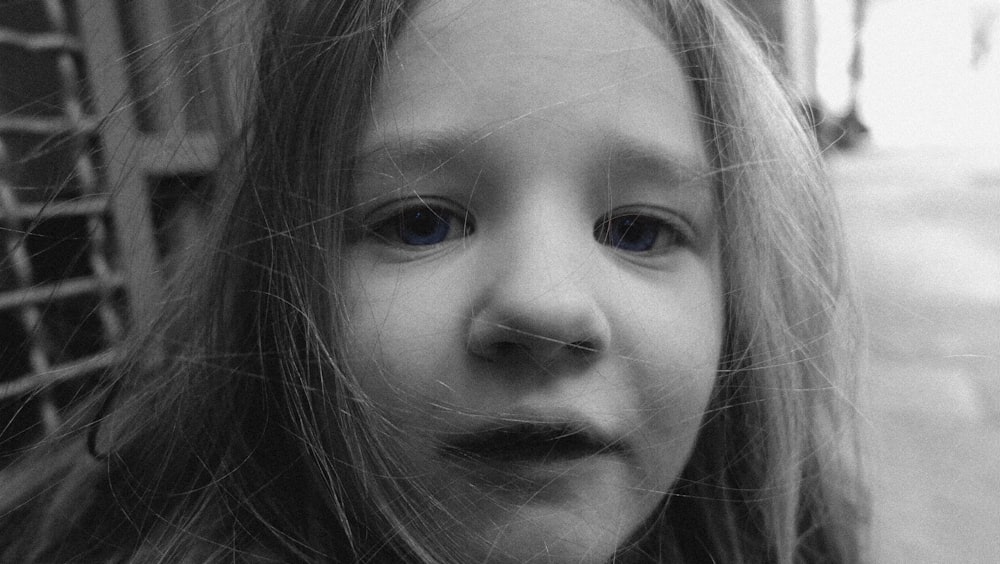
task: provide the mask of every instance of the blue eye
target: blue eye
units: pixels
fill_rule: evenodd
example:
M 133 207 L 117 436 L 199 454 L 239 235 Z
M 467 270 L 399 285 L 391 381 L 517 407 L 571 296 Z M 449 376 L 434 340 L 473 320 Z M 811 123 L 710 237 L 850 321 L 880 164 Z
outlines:
M 441 207 L 431 207 L 424 205 L 417 205 L 398 210 L 391 215 L 377 222 L 369 228 L 370 232 L 391 244 L 407 246 L 429 246 L 438 244 L 457 237 L 465 237 L 473 232 L 473 227 L 464 216 L 460 217 L 456 213 Z
M 673 246 L 679 242 L 680 234 L 669 224 L 659 219 L 639 214 L 622 214 L 605 218 L 597 223 L 594 228 L 594 236 L 599 242 L 619 250 L 635 253 L 642 253 L 661 248 Z

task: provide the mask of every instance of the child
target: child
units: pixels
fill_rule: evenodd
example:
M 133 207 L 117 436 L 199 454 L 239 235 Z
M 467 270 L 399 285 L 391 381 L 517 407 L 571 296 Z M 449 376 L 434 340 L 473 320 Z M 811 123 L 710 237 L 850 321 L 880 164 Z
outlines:
M 179 311 L 167 319 L 169 343 L 150 336 L 136 345 L 135 360 L 117 376 L 116 393 L 85 407 L 64 440 L 24 462 L 3 493 L 3 560 L 22 562 L 861 562 L 866 510 L 854 459 L 851 314 L 833 205 L 815 152 L 746 34 L 716 0 L 450 0 L 301 1 L 268 3 L 260 13 L 255 92 L 239 182 L 219 196 L 212 240 L 177 287 Z

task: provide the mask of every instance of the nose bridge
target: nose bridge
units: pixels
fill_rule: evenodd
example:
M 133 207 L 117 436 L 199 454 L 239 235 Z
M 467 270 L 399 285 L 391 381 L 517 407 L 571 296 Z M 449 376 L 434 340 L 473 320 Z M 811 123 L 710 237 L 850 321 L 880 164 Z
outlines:
M 496 238 L 487 269 L 492 275 L 484 286 L 478 310 L 473 317 L 470 333 L 470 346 L 474 353 L 496 360 L 524 357 L 548 364 L 564 359 L 594 357 L 608 346 L 609 332 L 595 289 L 595 249 L 592 232 L 584 213 L 558 198 L 524 198 L 520 207 L 504 225 L 502 235 Z
M 556 201 L 538 198 L 528 203 L 509 227 L 509 232 L 502 239 L 505 243 L 505 274 L 511 284 L 529 294 L 533 291 L 539 293 L 539 297 L 560 292 L 581 291 L 585 282 L 588 260 L 594 251 L 592 230 L 582 218 L 582 213 L 572 209 L 572 200 Z
M 515 303 L 522 301 L 533 304 L 534 309 L 555 313 L 575 302 L 590 301 L 596 298 L 592 292 L 596 250 L 592 221 L 574 183 L 562 178 L 548 179 L 543 178 L 536 182 L 523 184 L 511 213 L 507 219 L 499 243 L 500 268 L 496 289 L 503 298 Z

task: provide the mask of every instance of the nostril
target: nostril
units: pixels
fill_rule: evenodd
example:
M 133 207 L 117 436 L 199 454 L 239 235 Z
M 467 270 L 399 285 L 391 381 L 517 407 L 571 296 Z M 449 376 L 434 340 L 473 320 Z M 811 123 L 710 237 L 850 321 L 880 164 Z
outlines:
M 525 355 L 529 352 L 527 344 L 510 341 L 502 341 L 492 345 L 491 349 L 493 354 L 496 358 L 508 358 Z
M 591 341 L 586 340 L 582 341 L 578 341 L 570 343 L 567 346 L 570 352 L 579 355 L 587 355 L 598 351 L 598 347 Z
M 486 350 L 488 356 L 497 359 L 531 359 L 537 362 L 547 362 L 553 359 L 561 350 L 570 357 L 585 357 L 597 352 L 598 348 L 594 342 L 587 340 L 559 344 L 554 341 L 541 341 L 537 343 L 524 343 L 516 341 L 502 341 L 491 344 Z

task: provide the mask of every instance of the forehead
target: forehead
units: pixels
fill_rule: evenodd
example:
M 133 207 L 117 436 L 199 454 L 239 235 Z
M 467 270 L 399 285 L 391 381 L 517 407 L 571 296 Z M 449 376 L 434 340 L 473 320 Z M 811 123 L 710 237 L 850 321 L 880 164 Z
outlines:
M 536 87 L 547 78 L 574 77 L 582 81 L 601 72 L 617 75 L 616 80 L 634 79 L 657 70 L 670 57 L 665 41 L 646 25 L 651 20 L 632 2 L 612 0 L 428 0 L 418 4 L 405 24 L 388 66 L 414 75 L 427 74 L 429 82 L 449 78 L 459 82 L 473 82 L 479 77 L 502 76 L 509 80 L 511 89 Z M 440 71 L 442 65 L 448 68 L 444 77 Z
M 393 124 L 374 124 L 379 128 L 432 129 L 439 124 L 473 123 L 500 125 L 531 118 L 545 119 L 561 112 L 587 112 L 587 107 L 602 103 L 642 110 L 644 104 L 674 103 L 692 109 L 689 87 L 664 33 L 654 32 L 644 11 L 633 2 L 613 0 L 426 0 L 411 13 L 385 65 L 375 102 L 376 115 L 392 118 Z M 647 124 L 676 130 L 675 123 Z M 696 139 L 677 139 L 681 143 L 694 143 Z M 418 116 L 424 123 L 406 122 Z M 442 94 L 446 95 L 451 103 L 443 103 Z M 642 125 L 622 123 L 623 127 Z
M 417 3 L 404 24 L 403 39 L 411 41 L 406 50 L 434 44 L 455 47 L 468 54 L 496 54 L 501 59 L 507 56 L 532 56 L 547 52 L 557 55 L 611 55 L 652 48 L 657 51 L 663 51 L 664 39 L 650 27 L 652 15 L 643 3 L 629 0 L 425 0 Z

